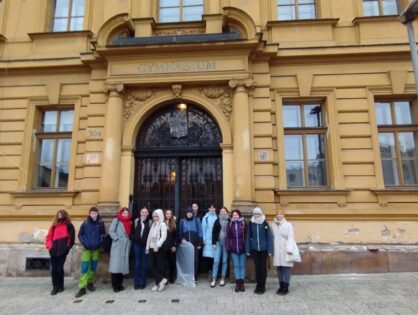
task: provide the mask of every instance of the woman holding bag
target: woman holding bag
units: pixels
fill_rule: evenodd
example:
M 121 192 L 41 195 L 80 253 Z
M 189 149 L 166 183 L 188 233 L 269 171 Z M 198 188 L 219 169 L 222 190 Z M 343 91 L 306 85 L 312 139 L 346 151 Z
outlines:
M 271 224 L 271 228 L 273 236 L 274 252 L 273 265 L 276 266 L 280 286 L 276 293 L 276 294 L 283 295 L 287 294 L 289 286 L 291 274 L 291 269 L 293 266 L 293 260 L 292 255 L 298 255 L 298 251 L 294 237 L 293 226 L 285 218 L 285 212 L 283 208 L 278 208 L 276 211 L 276 216 L 274 220 Z

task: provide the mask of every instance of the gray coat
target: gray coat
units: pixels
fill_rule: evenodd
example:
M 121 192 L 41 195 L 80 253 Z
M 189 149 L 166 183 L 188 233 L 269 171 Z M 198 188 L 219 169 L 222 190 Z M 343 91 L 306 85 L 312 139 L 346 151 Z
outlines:
M 118 219 L 114 218 L 109 229 L 109 234 L 113 240 L 110 253 L 109 272 L 112 273 L 116 273 L 129 274 L 129 254 L 131 245 L 131 241 L 125 231 L 123 223 L 119 222 L 117 225 Z

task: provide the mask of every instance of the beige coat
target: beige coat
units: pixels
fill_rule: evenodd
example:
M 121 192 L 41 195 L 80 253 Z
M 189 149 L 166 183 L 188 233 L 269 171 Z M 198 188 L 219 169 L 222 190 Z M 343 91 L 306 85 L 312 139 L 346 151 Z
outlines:
M 293 262 L 286 262 L 286 252 L 293 252 L 292 240 L 294 239 L 294 235 L 293 228 L 292 224 L 283 219 L 281 223 L 273 222 L 270 224 L 273 237 L 273 266 L 282 266 L 293 267 Z

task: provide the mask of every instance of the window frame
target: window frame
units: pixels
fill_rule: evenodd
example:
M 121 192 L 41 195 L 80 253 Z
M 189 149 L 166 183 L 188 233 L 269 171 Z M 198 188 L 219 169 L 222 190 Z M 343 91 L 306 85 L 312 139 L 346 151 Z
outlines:
M 299 106 L 300 110 L 300 119 L 301 127 L 285 127 L 283 121 L 283 131 L 284 139 L 288 135 L 301 135 L 302 137 L 303 162 L 304 170 L 303 186 L 290 186 L 287 180 L 287 166 L 286 151 L 285 143 L 283 146 L 284 152 L 284 160 L 285 170 L 284 175 L 286 178 L 286 183 L 287 189 L 308 189 L 329 188 L 330 186 L 328 152 L 327 136 L 328 128 L 326 122 L 325 105 L 322 100 L 292 101 L 288 101 L 284 100 L 282 106 L 282 115 L 284 120 L 284 110 L 286 106 Z M 309 161 L 307 151 L 307 146 L 306 135 L 317 135 L 319 134 L 323 135 L 324 146 L 323 151 L 326 156 L 322 159 L 315 159 L 315 161 L 325 161 L 325 170 L 326 174 L 325 181 L 326 181 L 325 185 L 318 186 L 310 185 L 309 182 L 309 170 L 308 165 Z M 315 127 L 306 127 L 305 122 L 305 117 L 303 107 L 306 105 L 319 105 L 321 108 L 321 126 Z
M 294 0 L 294 4 L 282 5 L 278 4 L 280 0 L 275 0 L 276 18 L 277 21 L 288 21 L 303 20 L 318 19 L 318 0 L 312 0 L 314 8 L 314 17 L 312 18 L 299 18 L 300 5 L 301 6 L 310 5 L 308 4 L 299 4 L 299 0 Z M 284 20 L 279 18 L 279 7 L 293 7 L 294 9 L 295 17 L 294 19 L 290 19 Z
M 205 13 L 205 0 L 202 0 L 202 5 L 191 5 L 183 6 L 184 0 L 179 0 L 181 4 L 175 6 L 171 6 L 163 7 L 164 8 L 178 8 L 178 17 L 179 19 L 175 21 L 166 21 L 168 22 L 161 21 L 161 2 L 162 1 L 158 0 L 157 8 L 158 18 L 158 22 L 161 23 L 178 23 L 191 22 L 195 22 L 202 21 L 202 17 L 200 20 L 190 20 L 185 21 L 184 18 L 184 7 L 202 7 L 202 15 L 206 14 Z
M 399 15 L 401 10 L 402 0 L 395 0 L 396 2 L 397 9 L 397 13 L 393 14 L 383 14 L 383 7 L 382 0 L 361 0 L 362 9 L 363 13 L 363 16 L 368 17 L 390 16 L 394 16 Z M 367 2 L 371 2 L 373 1 L 377 1 L 378 3 L 378 11 L 379 9 L 378 15 L 367 15 L 365 14 L 364 3 Z
M 383 160 L 380 149 L 380 145 L 379 138 L 381 134 L 386 133 L 390 133 L 394 135 L 395 158 L 396 164 L 396 169 L 398 173 L 398 177 L 399 185 L 387 185 L 384 180 L 384 175 L 383 180 L 384 187 L 390 188 L 403 187 L 418 187 L 418 183 L 416 184 L 405 184 L 405 180 L 404 173 L 402 166 L 402 160 L 409 160 L 401 157 L 401 152 L 399 142 L 399 133 L 406 132 L 410 132 L 418 134 L 418 110 L 417 112 L 415 101 L 411 99 L 391 99 L 385 98 L 383 99 L 376 99 L 374 103 L 374 108 L 376 117 L 376 121 L 378 141 L 378 147 L 380 159 L 380 163 L 382 168 L 382 175 L 384 174 L 383 169 Z M 416 122 L 411 124 L 396 124 L 396 118 L 395 103 L 401 101 L 405 102 L 409 102 L 412 111 L 411 118 Z M 380 103 L 390 103 L 390 111 L 392 120 L 392 124 L 385 124 L 379 125 L 377 120 L 376 105 L 376 104 Z
M 83 10 L 83 16 L 72 16 L 71 14 L 73 6 L 73 4 L 75 0 L 68 0 L 69 2 L 68 13 L 65 17 L 61 17 L 57 18 L 55 15 L 56 8 L 57 2 L 59 0 L 53 0 L 51 7 L 51 11 L 50 30 L 52 32 L 71 32 L 82 31 L 85 29 L 84 24 L 85 26 L 86 15 L 86 11 L 89 6 L 88 0 L 83 0 L 84 9 Z M 54 30 L 55 20 L 57 19 L 67 19 L 67 24 L 65 30 Z M 76 18 L 81 18 L 83 19 L 82 28 L 80 29 L 71 29 L 71 21 Z
M 58 131 L 54 132 L 35 131 L 34 135 L 36 138 L 35 166 L 32 184 L 33 189 L 38 190 L 67 190 L 69 185 L 70 179 L 71 160 L 72 154 L 70 145 L 70 152 L 68 158 L 68 179 L 65 187 L 58 187 L 55 182 L 57 161 L 58 140 L 65 139 L 73 140 L 73 135 L 75 124 L 75 107 L 65 106 L 67 107 L 41 108 L 39 110 L 40 118 L 38 124 L 38 128 L 41 129 L 45 113 L 50 112 L 57 112 L 55 124 Z M 37 185 L 41 162 L 40 164 L 41 152 L 41 141 L 50 139 L 54 140 L 51 167 L 50 184 L 48 187 L 44 187 Z M 70 111 L 70 109 L 73 113 L 72 131 L 59 131 L 61 114 L 63 112 Z

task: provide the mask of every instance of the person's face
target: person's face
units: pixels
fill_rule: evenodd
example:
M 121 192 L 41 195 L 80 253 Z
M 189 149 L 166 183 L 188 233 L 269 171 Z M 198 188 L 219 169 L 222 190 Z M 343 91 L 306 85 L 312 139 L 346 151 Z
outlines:
M 196 212 L 197 214 L 197 212 L 199 208 L 197 204 L 195 203 L 192 204 L 192 208 L 195 214 Z
M 63 214 L 61 211 L 57 213 L 57 215 L 58 219 L 62 219 L 63 218 Z
M 191 218 L 193 217 L 193 213 L 191 212 L 187 212 L 186 215 L 186 217 L 190 219 Z
M 276 217 L 280 222 L 283 218 L 284 220 L 285 215 L 283 211 L 278 211 L 276 214 Z
M 129 212 L 129 211 L 125 209 L 125 210 L 122 211 L 122 216 L 126 218 L 127 216 L 128 218 Z
M 165 213 L 165 218 L 166 220 L 170 220 L 172 218 L 172 214 L 171 210 L 167 210 Z
M 140 215 L 142 220 L 146 219 L 148 217 L 149 213 L 147 209 L 143 208 L 142 210 L 141 208 Z
M 91 211 L 89 214 L 90 218 L 94 221 L 96 221 L 98 216 L 98 213 L 94 211 Z
M 157 214 L 153 214 L 152 218 L 154 222 L 158 222 L 159 220 L 159 216 Z
M 213 206 L 211 206 L 208 210 L 212 212 L 215 212 L 216 210 L 217 209 Z
M 224 216 L 228 214 L 229 213 L 225 210 L 227 209 L 222 208 L 220 211 L 220 215 Z
M 234 212 L 232 216 L 233 219 L 235 220 L 239 219 L 239 214 L 236 212 Z

